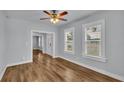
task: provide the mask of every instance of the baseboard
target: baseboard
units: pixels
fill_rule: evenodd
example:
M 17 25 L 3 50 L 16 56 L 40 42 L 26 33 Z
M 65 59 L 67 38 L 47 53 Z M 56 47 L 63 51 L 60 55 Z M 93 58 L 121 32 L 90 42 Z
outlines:
M 43 49 L 37 48 L 33 48 L 33 50 L 41 50 Z
M 59 57 L 63 59 L 67 60 L 71 62 L 85 67 L 95 71 L 106 75 L 119 80 L 122 81 L 124 81 L 124 77 L 110 72 L 100 69 L 99 69 L 95 67 L 94 67 L 81 63 L 78 62 L 64 57 L 60 56 L 55 56 L 58 57 Z
M 31 63 L 33 61 L 31 60 L 25 60 L 27 61 L 22 61 L 14 63 L 7 64 L 4 68 L 4 69 L 0 75 L 0 80 L 1 80 L 7 68 L 8 67 L 18 65 L 22 64 Z
M 7 66 L 5 66 L 1 74 L 0 75 L 0 82 L 6 70 Z
M 47 52 L 45 52 L 42 54 L 46 54 L 53 58 L 57 58 L 59 56 L 55 56 Z
M 12 66 L 23 64 L 30 63 L 33 61 L 31 60 L 25 60 L 27 61 L 22 61 L 14 63 L 7 64 L 7 67 Z
M 56 56 L 55 54 L 54 58 L 57 58 L 61 56 Z

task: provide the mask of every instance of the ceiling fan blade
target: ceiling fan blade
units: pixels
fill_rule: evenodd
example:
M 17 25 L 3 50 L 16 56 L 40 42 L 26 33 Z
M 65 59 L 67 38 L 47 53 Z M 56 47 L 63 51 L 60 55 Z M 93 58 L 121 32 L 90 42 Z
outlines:
M 40 18 L 40 20 L 44 20 L 49 19 L 51 18 Z
M 66 21 L 67 21 L 67 19 L 59 18 L 59 20 Z
M 59 14 L 60 17 L 68 14 L 68 12 L 66 11 L 63 12 Z
M 47 11 L 42 11 L 45 13 L 50 16 L 52 14 Z

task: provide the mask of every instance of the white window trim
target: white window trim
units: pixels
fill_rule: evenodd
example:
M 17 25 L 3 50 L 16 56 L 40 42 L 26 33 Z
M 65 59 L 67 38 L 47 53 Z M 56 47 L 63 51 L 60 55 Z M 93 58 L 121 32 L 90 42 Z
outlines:
M 83 57 L 86 58 L 93 60 L 102 62 L 106 62 L 107 61 L 105 53 L 105 19 L 101 19 L 103 20 L 100 20 L 86 24 L 83 24 L 82 27 L 83 32 L 82 30 L 83 34 L 83 46 L 82 44 L 83 50 Z M 85 28 L 93 25 L 97 25 L 98 24 L 102 24 L 102 28 L 101 37 L 101 56 L 97 56 L 87 55 L 85 53 Z
M 40 49 L 41 45 L 41 38 L 42 37 L 38 36 L 38 46 Z
M 65 53 L 74 54 L 75 52 L 74 48 L 75 50 L 75 44 L 74 46 L 75 40 L 75 28 L 73 27 L 69 28 L 68 28 L 64 30 L 64 51 Z M 72 52 L 70 51 L 65 50 L 65 33 L 67 32 L 73 32 L 73 38 L 72 45 L 72 49 L 73 51 Z

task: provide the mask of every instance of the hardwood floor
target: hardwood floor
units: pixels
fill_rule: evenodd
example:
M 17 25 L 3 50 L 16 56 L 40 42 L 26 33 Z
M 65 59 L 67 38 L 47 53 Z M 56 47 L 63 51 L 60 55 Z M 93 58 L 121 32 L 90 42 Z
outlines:
M 81 66 L 75 64 L 68 61 L 64 60 L 60 58 L 53 59 L 52 57 L 42 53 L 36 50 L 36 51 L 33 52 L 33 61 L 34 62 L 25 64 L 9 67 L 8 67 L 1 81 L 4 82 L 55 82 L 65 82 L 63 81 L 70 82 L 100 82 L 98 81 L 107 82 L 119 82 L 119 80 L 114 79 L 105 75 L 98 73 L 94 71 Z

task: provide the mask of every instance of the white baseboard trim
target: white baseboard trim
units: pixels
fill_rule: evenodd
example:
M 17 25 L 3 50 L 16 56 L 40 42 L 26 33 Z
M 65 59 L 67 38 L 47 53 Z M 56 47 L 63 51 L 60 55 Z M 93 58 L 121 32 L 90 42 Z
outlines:
M 6 70 L 7 66 L 5 66 L 2 72 L 1 74 L 0 72 L 0 80 L 1 80 Z
M 27 61 L 22 61 L 14 63 L 8 64 L 5 66 L 1 74 L 0 75 L 0 80 L 1 80 L 7 68 L 8 67 L 18 65 L 22 64 L 31 63 L 33 61 L 31 60 L 25 60 Z
M 54 58 L 57 58 L 61 56 L 56 56 L 55 54 Z
M 30 63 L 32 63 L 32 60 L 25 60 L 27 61 L 22 61 L 14 63 L 7 64 L 7 67 L 12 66 L 23 64 Z
M 59 57 L 46 52 L 43 53 L 46 54 L 52 57 L 52 58 L 56 58 Z
M 62 58 L 71 62 L 85 67 L 95 71 L 106 75 L 119 80 L 122 81 L 124 81 L 124 77 L 110 72 L 100 69 L 99 69 L 95 67 L 94 67 L 81 63 L 78 62 L 64 57 L 60 56 L 55 56 L 58 57 Z

